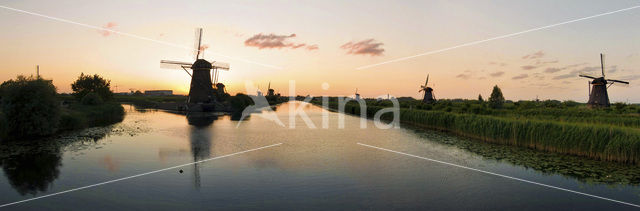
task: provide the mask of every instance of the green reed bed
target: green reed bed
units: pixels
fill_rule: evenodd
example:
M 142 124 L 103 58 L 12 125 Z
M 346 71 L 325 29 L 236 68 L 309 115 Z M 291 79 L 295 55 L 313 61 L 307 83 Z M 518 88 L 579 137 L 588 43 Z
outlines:
M 576 155 L 602 160 L 636 164 L 640 164 L 640 129 L 632 127 L 623 127 L 612 124 L 591 124 L 580 121 L 574 122 L 566 122 L 523 117 L 479 115 L 441 111 L 435 111 L 401 108 L 400 113 L 400 120 L 404 123 L 408 123 L 430 128 L 448 131 L 478 139 L 483 141 L 532 148 L 547 151 Z M 360 108 L 357 104 L 349 103 L 345 106 L 345 112 L 360 116 Z M 385 107 L 375 106 L 368 106 L 366 112 L 369 118 L 373 117 L 375 113 Z M 392 113 L 386 113 L 380 118 L 388 120 L 393 117 Z M 333 109 L 337 109 L 339 104 L 333 102 L 328 105 Z

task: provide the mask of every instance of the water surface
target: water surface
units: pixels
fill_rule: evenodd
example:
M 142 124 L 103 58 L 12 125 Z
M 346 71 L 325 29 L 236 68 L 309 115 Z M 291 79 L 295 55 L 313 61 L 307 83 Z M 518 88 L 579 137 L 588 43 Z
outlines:
M 174 166 L 279 143 L 283 145 L 223 158 L 94 187 L 4 207 L 8 209 L 34 210 L 51 209 L 90 209 L 94 210 L 137 209 L 179 210 L 190 209 L 412 209 L 549 209 L 553 210 L 578 209 L 630 209 L 634 207 L 534 185 L 361 146 L 358 142 L 583 192 L 640 205 L 640 174 L 636 167 L 486 143 L 410 126 L 390 130 L 378 129 L 367 119 L 367 129 L 360 129 L 360 119 L 353 116 L 345 116 L 345 129 L 338 129 L 339 113 L 328 112 L 328 128 L 323 128 L 323 109 L 309 104 L 292 102 L 278 107 L 274 113 L 286 127 L 255 115 L 241 122 L 232 120 L 229 116 L 187 118 L 183 115 L 153 110 L 138 110 L 126 104 L 127 114 L 123 122 L 109 127 L 93 128 L 79 132 L 68 133 L 33 144 L 6 144 L 0 147 L 2 169 L 4 176 L 0 176 L 0 204 L 4 204 Z M 289 105 L 303 106 L 316 128 L 309 128 L 301 118 L 295 118 L 295 129 L 290 129 Z

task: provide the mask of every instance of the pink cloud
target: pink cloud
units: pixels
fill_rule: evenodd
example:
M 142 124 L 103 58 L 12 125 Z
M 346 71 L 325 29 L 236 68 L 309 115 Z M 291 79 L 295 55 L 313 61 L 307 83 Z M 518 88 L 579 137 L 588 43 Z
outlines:
M 339 48 L 341 48 L 347 50 L 347 54 L 362 55 L 379 56 L 383 55 L 384 49 L 380 47 L 384 44 L 383 43 L 377 42 L 373 39 L 367 39 L 369 40 L 365 40 L 358 42 L 350 42 L 346 43 Z
M 285 35 L 267 34 L 269 35 L 260 33 L 253 36 L 248 39 L 244 42 L 245 46 L 253 47 L 257 47 L 259 49 L 280 49 L 285 48 L 296 49 L 304 47 L 308 50 L 314 50 L 318 49 L 318 45 L 310 45 L 303 43 L 295 43 L 290 40 L 295 38 L 296 34 Z
M 110 30 L 112 30 L 118 25 L 114 22 L 109 22 L 101 28 L 103 28 L 103 30 L 99 30 L 98 32 L 102 35 L 106 37 L 107 36 L 111 36 L 109 35 L 115 34 Z

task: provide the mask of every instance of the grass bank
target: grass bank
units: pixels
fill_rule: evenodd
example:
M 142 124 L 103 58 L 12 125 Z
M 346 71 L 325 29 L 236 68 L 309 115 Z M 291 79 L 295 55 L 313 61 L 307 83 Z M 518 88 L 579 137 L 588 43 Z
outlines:
M 111 102 L 98 105 L 93 105 L 71 104 L 66 108 L 62 108 L 62 111 L 60 121 L 59 130 L 69 130 L 80 129 L 89 127 L 104 126 L 123 121 L 125 115 L 124 108 L 118 103 Z
M 526 116 L 513 114 L 489 115 L 462 113 L 447 111 L 400 108 L 400 115 L 401 122 L 428 128 L 442 130 L 488 142 L 498 143 L 531 148 L 546 151 L 582 156 L 602 160 L 640 165 L 640 129 L 635 127 L 622 126 L 615 124 L 596 123 L 579 121 L 559 121 L 555 118 L 548 119 L 535 117 L 535 115 Z M 356 115 L 360 115 L 360 108 L 357 104 L 349 103 L 345 106 L 345 112 Z M 366 114 L 369 118 L 386 106 L 367 106 Z M 329 107 L 333 109 L 338 109 L 338 102 L 330 102 Z M 381 118 L 388 120 L 392 118 L 392 113 L 385 113 Z M 319 105 L 318 101 L 313 102 Z

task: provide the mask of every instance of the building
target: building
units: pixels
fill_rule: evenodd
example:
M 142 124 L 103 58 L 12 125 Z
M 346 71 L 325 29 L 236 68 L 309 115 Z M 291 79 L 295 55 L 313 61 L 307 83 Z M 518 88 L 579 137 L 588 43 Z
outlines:
M 173 95 L 173 91 L 171 90 L 145 90 L 144 94 L 148 96 L 160 96 Z

